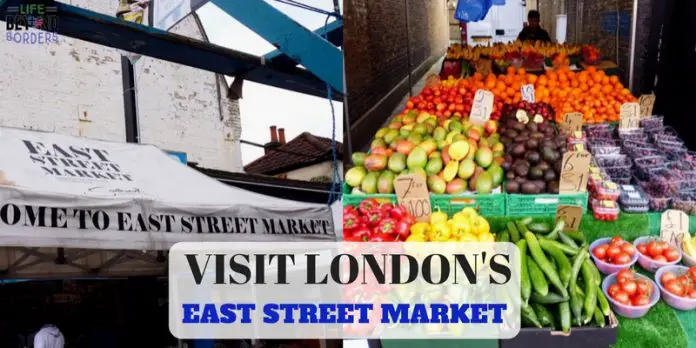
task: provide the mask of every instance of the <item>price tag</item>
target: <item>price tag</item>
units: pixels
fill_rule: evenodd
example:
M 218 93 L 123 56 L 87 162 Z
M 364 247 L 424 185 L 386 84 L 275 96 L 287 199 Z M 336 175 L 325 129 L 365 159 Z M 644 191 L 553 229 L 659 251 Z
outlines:
M 475 94 L 471 112 L 470 115 L 470 120 L 473 124 L 478 125 L 482 125 L 489 120 L 491 114 L 493 109 L 494 97 L 493 93 L 486 90 L 478 89 Z
M 527 124 L 529 121 L 529 117 L 526 111 L 521 109 L 518 109 L 515 116 L 518 121 L 524 124 Z
M 562 205 L 557 206 L 557 212 L 555 221 L 563 219 L 565 224 L 564 229 L 565 232 L 574 232 L 578 231 L 582 216 L 583 211 L 581 207 L 576 206 Z
M 571 134 L 575 132 L 582 132 L 583 114 L 578 112 L 568 113 L 564 114 L 563 118 L 563 122 L 561 124 L 561 130 L 567 134 Z
M 569 151 L 564 154 L 562 161 L 562 169 L 560 177 L 559 190 L 560 194 L 570 193 L 585 192 L 589 175 L 589 170 L 591 158 L 590 153 L 586 151 Z
M 625 103 L 621 105 L 620 112 L 620 120 L 619 129 L 634 129 L 639 127 L 640 117 L 640 108 L 638 103 Z
M 394 184 L 398 204 L 403 205 L 416 220 L 424 222 L 428 222 L 432 212 L 430 202 L 430 198 L 425 180 L 422 176 L 415 174 L 405 174 L 397 177 Z
M 688 230 L 689 226 L 689 219 L 686 213 L 680 211 L 671 209 L 664 212 L 661 217 L 660 235 L 661 239 L 678 248 L 680 248 L 684 237 L 690 238 Z
M 653 108 L 656 98 L 657 97 L 653 94 L 649 94 L 647 95 L 643 95 L 639 98 L 640 112 L 641 117 L 647 117 L 652 115 Z
M 521 88 L 521 94 L 522 100 L 532 103 L 535 103 L 535 90 L 533 85 L 531 84 L 526 84 L 528 85 L 523 85 Z

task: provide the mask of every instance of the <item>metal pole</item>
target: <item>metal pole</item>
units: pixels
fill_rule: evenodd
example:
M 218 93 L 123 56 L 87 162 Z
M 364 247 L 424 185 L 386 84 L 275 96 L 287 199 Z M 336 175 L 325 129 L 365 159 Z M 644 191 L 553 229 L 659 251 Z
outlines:
M 629 67 L 630 65 L 629 78 L 629 89 L 633 91 L 634 74 L 635 54 L 636 46 L 637 26 L 638 4 L 638 0 L 633 0 L 632 19 L 631 37 L 630 48 L 630 62 Z
M 406 41 L 407 56 L 408 78 L 409 94 L 409 98 L 412 97 L 412 73 L 411 60 L 410 41 L 409 11 L 408 0 L 404 0 L 405 7 Z
M 126 133 L 126 141 L 130 143 L 139 143 L 139 130 L 137 110 L 134 69 L 133 65 L 127 57 L 123 56 L 121 58 L 123 88 L 124 110 Z

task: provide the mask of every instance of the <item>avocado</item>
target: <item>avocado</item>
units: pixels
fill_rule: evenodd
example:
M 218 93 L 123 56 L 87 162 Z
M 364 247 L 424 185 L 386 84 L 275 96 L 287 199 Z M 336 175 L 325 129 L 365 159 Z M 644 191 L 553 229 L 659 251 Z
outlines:
M 529 171 L 529 167 L 526 165 L 521 164 L 514 167 L 515 171 L 515 172 L 518 176 L 522 177 L 526 177 L 527 176 Z
M 539 143 L 536 139 L 532 138 L 527 141 L 526 146 L 528 150 L 536 150 L 538 147 Z
M 515 171 L 508 171 L 505 176 L 507 180 L 514 180 L 516 176 L 514 172 Z
M 529 178 L 533 180 L 537 180 L 542 178 L 544 175 L 544 171 L 541 169 L 535 166 L 536 167 L 532 167 L 529 171 Z
M 515 193 L 519 192 L 520 186 L 520 184 L 515 181 L 508 181 L 505 186 L 505 191 L 508 193 Z
M 525 149 L 523 145 L 519 144 L 517 146 L 516 144 L 513 148 L 512 154 L 517 157 L 518 157 L 522 156 L 525 152 Z
M 559 182 L 554 180 L 555 181 L 551 181 L 548 185 L 548 189 L 549 193 L 551 193 L 555 194 L 559 193 Z
M 547 182 L 550 182 L 556 179 L 556 175 L 554 171 L 552 170 L 546 170 L 543 177 L 543 180 Z
M 521 185 L 521 192 L 525 194 L 535 194 L 539 192 L 538 189 L 537 185 L 536 185 L 532 182 L 526 182 Z
M 535 165 L 540 162 L 541 159 L 539 153 L 535 151 L 528 151 L 525 157 L 530 164 Z

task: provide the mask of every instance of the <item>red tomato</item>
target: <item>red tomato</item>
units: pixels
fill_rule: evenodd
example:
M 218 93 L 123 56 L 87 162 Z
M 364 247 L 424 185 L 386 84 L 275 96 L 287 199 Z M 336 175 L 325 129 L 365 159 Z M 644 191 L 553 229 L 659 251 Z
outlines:
M 635 248 L 642 254 L 647 254 L 647 246 L 644 244 L 640 244 Z
M 660 280 L 661 284 L 664 286 L 668 282 L 671 280 L 673 280 L 677 279 L 676 275 L 673 273 L 669 272 L 665 272 L 662 276 Z
M 630 305 L 630 298 L 628 294 L 622 290 L 620 290 L 614 294 L 613 298 L 618 302 L 625 305 Z
M 654 261 L 661 262 L 665 263 L 668 262 L 666 258 L 662 255 L 658 255 L 652 258 Z
M 616 246 L 610 246 L 607 250 L 606 254 L 608 259 L 613 260 L 614 257 L 621 253 L 621 251 L 620 247 Z
M 685 294 L 685 289 L 683 285 L 676 279 L 671 279 L 673 280 L 668 281 L 664 286 L 667 291 L 677 296 L 681 297 Z
M 620 285 L 622 290 L 628 294 L 630 296 L 632 296 L 636 294 L 637 290 L 637 286 L 636 282 L 632 280 L 628 280 L 621 284 Z
M 620 236 L 615 236 L 611 239 L 610 244 L 612 246 L 620 246 L 626 243 Z
M 619 291 L 622 291 L 620 286 L 617 284 L 613 284 L 611 285 L 610 285 L 607 291 L 609 295 L 613 298 Z
M 635 249 L 633 245 L 628 243 L 624 243 L 626 244 L 621 245 L 621 251 L 627 254 L 632 258 L 635 253 Z
M 636 297 L 632 299 L 631 304 L 634 306 L 644 306 L 649 304 L 651 302 L 650 301 L 649 297 L 641 296 L 636 296 Z
M 641 279 L 637 279 L 636 282 L 637 286 L 637 290 L 636 294 L 640 296 L 645 296 L 649 297 L 651 296 L 653 291 L 652 286 L 648 281 Z
M 620 284 L 624 283 L 625 281 L 634 280 L 634 276 L 633 272 L 629 269 L 621 269 L 617 274 L 617 283 Z
M 668 262 L 672 262 L 677 260 L 680 256 L 679 252 L 676 249 L 669 247 L 663 252 L 664 257 L 666 258 Z
M 601 260 L 605 260 L 606 257 L 607 249 L 610 247 L 606 244 L 598 246 L 594 249 L 593 250 L 593 255 L 597 258 Z
M 647 246 L 647 253 L 650 257 L 654 259 L 656 256 L 664 254 L 663 253 L 663 249 L 659 244 L 654 241 L 651 241 Z
M 688 269 L 688 273 L 692 279 L 692 281 L 696 282 L 696 266 L 695 266 Z
M 612 262 L 615 264 L 617 264 L 621 265 L 628 264 L 630 263 L 632 258 L 627 254 L 623 252 L 621 252 L 613 258 L 612 257 Z
M 677 279 L 681 285 L 685 287 L 685 289 L 689 289 L 691 288 L 693 284 L 690 278 L 687 274 L 685 274 L 681 276 L 677 278 Z
M 656 241 L 656 243 L 659 247 L 663 249 L 663 251 L 668 248 L 669 248 L 669 244 L 665 241 Z
M 692 299 L 696 299 L 696 289 L 692 289 L 688 291 L 687 296 Z

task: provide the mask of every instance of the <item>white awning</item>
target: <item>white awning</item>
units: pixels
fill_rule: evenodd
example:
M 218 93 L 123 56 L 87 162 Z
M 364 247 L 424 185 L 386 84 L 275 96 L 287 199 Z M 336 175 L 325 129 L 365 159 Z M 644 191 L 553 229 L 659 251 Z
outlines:
M 335 240 L 334 221 L 329 206 L 284 200 L 228 186 L 185 166 L 154 146 L 109 142 L 55 134 L 0 127 L 0 247 L 56 247 L 90 249 L 166 250 L 175 243 L 186 241 L 260 241 Z

